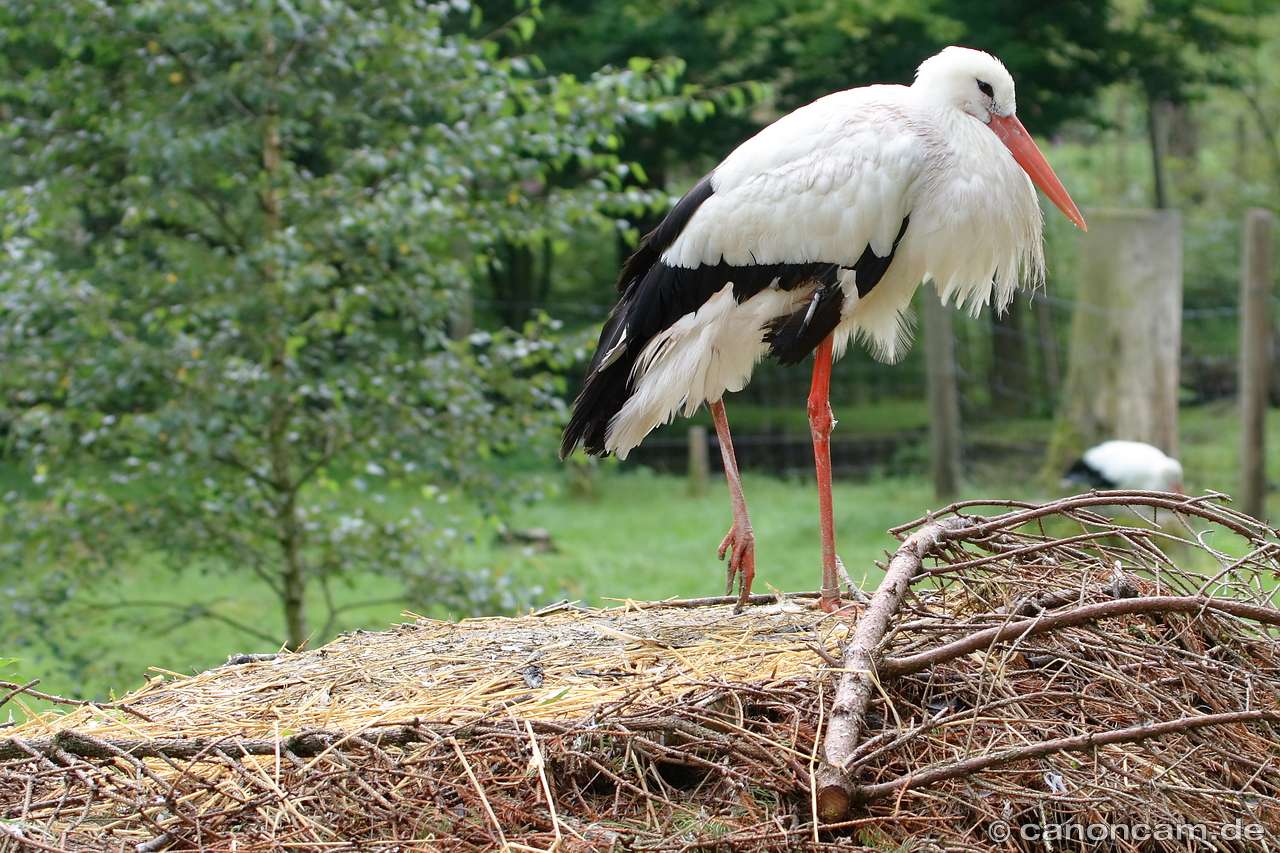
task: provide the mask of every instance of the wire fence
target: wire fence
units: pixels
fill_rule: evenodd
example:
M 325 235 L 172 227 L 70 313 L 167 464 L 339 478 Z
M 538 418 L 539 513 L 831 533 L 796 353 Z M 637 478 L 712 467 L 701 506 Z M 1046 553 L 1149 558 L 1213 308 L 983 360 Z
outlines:
M 1008 420 L 1050 419 L 1058 400 L 1069 359 L 1068 340 L 1076 303 L 1073 299 L 1039 293 L 1029 299 L 1021 293 L 1009 312 L 998 318 L 987 307 L 976 317 L 953 311 L 966 470 L 972 473 L 989 464 L 1032 470 L 1042 464 L 1049 434 L 1009 438 Z M 854 479 L 925 472 L 929 467 L 925 352 L 917 328 L 916 343 L 899 364 L 880 364 L 855 344 L 833 370 L 830 399 L 835 410 L 888 409 L 890 416 L 884 423 L 863 420 L 838 426 L 832 437 L 834 475 Z M 803 418 L 811 376 L 806 363 L 788 368 L 767 360 L 759 364 L 748 387 L 726 398 L 739 467 L 785 477 L 810 475 L 813 463 L 810 437 Z M 1237 305 L 1187 308 L 1182 313 L 1180 373 L 1182 406 L 1201 405 L 1235 396 L 1237 385 L 1240 313 Z M 673 424 L 658 429 L 629 455 L 626 465 L 644 465 L 668 473 L 684 473 L 688 463 L 689 422 L 679 417 Z M 574 319 L 602 318 L 608 307 L 573 305 Z M 715 435 L 710 433 L 712 470 L 720 467 Z M 565 313 L 561 304 L 540 306 L 556 317 Z M 1273 387 L 1272 400 L 1280 399 L 1280 390 Z

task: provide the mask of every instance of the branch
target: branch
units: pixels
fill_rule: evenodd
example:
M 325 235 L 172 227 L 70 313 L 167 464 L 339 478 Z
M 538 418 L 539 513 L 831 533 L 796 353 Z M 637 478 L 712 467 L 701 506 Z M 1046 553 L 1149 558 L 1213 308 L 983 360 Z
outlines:
M 984 548 L 982 540 L 1050 515 L 1094 515 L 1087 510 L 1099 506 L 1145 506 L 1206 519 L 1231 530 L 1252 543 L 1268 545 L 1270 528 L 1234 511 L 1203 505 L 1226 497 L 1212 492 L 1193 498 L 1160 492 L 1132 491 L 1093 492 L 1039 505 L 989 501 L 956 503 L 915 523 L 889 531 L 904 541 L 886 569 L 886 574 L 844 651 L 830 718 L 823 740 L 823 760 L 813 774 L 819 819 L 827 824 L 840 820 L 854 803 L 863 803 L 895 791 L 969 773 L 996 764 L 1051 752 L 1146 738 L 1216 723 L 1280 718 L 1280 712 L 1263 711 L 1161 723 L 1100 734 L 1088 734 L 967 761 L 868 788 L 857 788 L 847 775 L 857 750 L 860 727 L 881 680 L 910 675 L 943 661 L 988 648 L 1001 641 L 1032 636 L 1103 619 L 1137 613 L 1191 613 L 1218 612 L 1267 625 L 1280 626 L 1280 612 L 1272 607 L 1200 595 L 1151 597 L 1100 602 L 1049 615 L 1041 615 L 988 628 L 928 652 L 881 660 L 876 656 L 913 580 L 956 570 L 957 566 L 925 571 L 924 559 L 956 538 Z M 994 504 L 1019 508 L 995 517 L 963 515 L 963 509 Z M 1039 544 L 1009 548 L 998 542 L 992 545 L 1006 559 L 1012 551 L 1023 555 L 1041 549 Z M 962 564 L 968 569 L 991 561 L 985 556 Z M 1124 530 L 1111 526 L 1109 532 L 1123 534 Z M 1071 540 L 1096 538 L 1092 533 Z
M 247 566 L 278 598 L 283 594 L 283 590 L 276 577 L 263 567 L 263 561 L 260 557 L 236 528 L 215 524 L 210 516 L 201 516 L 197 521 L 210 535 L 211 540 L 229 545 L 234 559 L 233 564 Z M 250 529 L 247 535 L 251 535 L 255 532 Z
M 986 648 L 1007 639 L 1028 637 L 1113 617 L 1141 613 L 1197 613 L 1209 610 L 1221 612 L 1266 624 L 1280 626 L 1280 611 L 1267 607 L 1205 596 L 1155 596 L 1102 602 L 1078 607 L 1068 611 L 1047 616 L 1037 616 L 980 631 L 929 651 L 907 656 L 885 658 L 877 671 L 883 677 L 896 677 L 915 673 L 937 664 Z
M 1164 735 L 1182 733 L 1205 727 L 1250 722 L 1280 722 L 1280 712 L 1267 710 L 1233 712 L 1178 719 L 1100 732 L 1094 732 L 1022 746 L 991 755 L 973 757 L 955 764 L 912 773 L 889 781 L 859 788 L 855 795 L 855 802 L 860 805 L 908 790 L 921 788 L 948 779 L 974 774 L 990 768 L 1022 760 L 1037 758 L 1056 752 L 1092 750 L 1102 746 L 1120 743 L 1135 743 Z
M 0 761 L 46 757 L 56 760 L 60 753 L 98 761 L 124 756 L 136 759 L 157 758 L 213 762 L 225 758 L 235 759 L 257 755 L 292 755 L 299 758 L 312 758 L 331 751 L 383 749 L 455 738 L 468 739 L 494 733 L 510 733 L 510 726 L 498 723 L 486 725 L 479 719 L 460 724 L 414 720 L 408 722 L 377 724 L 357 733 L 312 728 L 281 739 L 220 738 L 100 738 L 75 729 L 65 729 L 45 738 L 0 738 Z M 680 747 L 666 744 L 670 739 L 682 744 L 707 743 L 720 750 L 737 750 L 767 763 L 779 764 L 779 757 L 753 743 L 745 748 L 732 736 L 677 717 L 651 715 L 622 719 L 603 725 L 594 721 L 531 720 L 533 730 L 553 736 L 585 731 L 635 740 L 641 732 L 661 734 L 653 743 L 660 753 L 678 752 Z
M 530 17 L 534 14 L 534 8 L 532 7 L 521 11 L 504 23 L 492 30 L 486 35 L 479 38 L 479 41 L 492 41 L 509 30 L 515 27 L 520 20 Z
M 196 186 L 190 186 L 187 190 L 204 205 L 217 220 L 224 230 L 231 234 L 234 239 L 234 243 L 226 243 L 227 247 L 243 251 L 245 242 L 244 235 L 231 224 L 220 205 L 218 205 Z
M 0 680 L 0 689 L 9 689 L 10 692 L 0 699 L 0 705 L 5 704 L 16 695 L 21 693 L 46 701 L 78 707 L 91 706 L 95 708 L 111 710 L 121 710 L 138 717 L 147 722 L 155 722 L 152 718 L 134 709 L 130 704 L 121 702 L 115 703 L 102 703 L 86 700 L 72 700 L 30 689 L 40 683 L 40 679 L 36 679 L 23 685 Z
M 150 600 L 138 600 L 107 603 L 96 605 L 96 607 L 117 609 L 135 607 L 151 607 L 182 611 L 194 618 L 206 618 L 223 623 L 256 638 L 278 646 L 280 642 L 279 637 L 267 634 L 249 625 L 216 612 L 209 605 L 201 604 L 185 605 L 173 602 Z
M 270 499 L 271 495 L 263 490 L 263 484 L 275 486 L 273 482 L 247 462 L 241 458 L 238 452 L 233 447 L 230 452 L 215 452 L 210 455 L 213 460 L 246 473 L 266 498 Z
M 823 759 L 814 774 L 812 784 L 817 787 L 818 813 L 822 821 L 829 823 L 843 818 L 853 800 L 855 788 L 843 771 L 857 746 L 860 727 L 878 685 L 878 672 L 874 657 L 877 648 L 884 638 L 891 620 L 909 589 L 911 579 L 920 573 L 924 557 L 948 539 L 955 537 L 959 531 L 971 532 L 970 521 L 963 517 L 954 516 L 929 522 L 906 538 L 891 560 L 886 574 L 857 623 L 853 637 L 845 647 L 841 670 L 823 743 Z
M 154 40 L 159 44 L 162 50 L 181 66 L 187 79 L 194 83 L 200 82 L 201 78 L 197 70 L 180 52 L 166 44 L 160 44 L 158 36 L 125 26 L 121 30 L 137 40 L 145 48 L 149 49 L 149 43 Z M 256 115 L 237 98 L 228 88 L 225 93 L 236 109 L 249 119 L 256 119 Z
M 326 607 L 327 615 L 324 623 L 320 630 L 322 636 L 333 636 L 333 627 L 337 619 L 336 607 L 329 584 L 329 579 L 327 573 L 321 573 L 318 579 L 319 584 L 321 588 Z
M 1086 494 L 1072 496 L 1037 505 L 1013 501 L 980 500 L 957 502 L 914 522 L 891 529 L 890 534 L 901 537 L 907 531 L 933 521 L 939 516 L 957 513 L 964 509 L 980 506 L 1019 506 L 1022 511 L 987 517 L 973 517 L 972 537 L 978 538 L 1001 529 L 1011 529 L 1047 516 L 1064 514 L 1093 507 L 1108 506 L 1145 506 L 1182 514 L 1195 515 L 1226 527 L 1252 543 L 1262 538 L 1250 524 L 1257 525 L 1257 520 L 1226 508 L 1202 506 L 1206 501 L 1229 500 L 1229 496 L 1215 491 L 1192 497 L 1157 491 L 1125 490 L 1095 490 Z
M 367 748 L 371 745 L 379 747 L 402 746 L 431 739 L 435 736 L 427 730 L 416 726 L 402 726 L 359 736 L 338 732 L 315 730 L 305 731 L 280 740 L 183 738 L 132 738 L 110 739 L 99 738 L 74 729 L 65 729 L 50 737 L 0 739 L 0 760 L 13 760 L 40 756 L 55 757 L 60 752 L 86 759 L 101 760 L 126 755 L 134 758 L 213 759 L 221 756 L 234 759 L 255 755 L 290 754 L 300 758 L 311 758 L 346 744 Z
M 330 425 L 324 450 L 314 459 L 305 466 L 296 478 L 296 487 L 300 489 L 305 484 L 340 451 L 364 439 L 366 435 L 351 434 L 349 440 L 339 444 L 335 438 L 336 429 Z M 371 427 L 368 434 L 372 434 L 376 430 Z

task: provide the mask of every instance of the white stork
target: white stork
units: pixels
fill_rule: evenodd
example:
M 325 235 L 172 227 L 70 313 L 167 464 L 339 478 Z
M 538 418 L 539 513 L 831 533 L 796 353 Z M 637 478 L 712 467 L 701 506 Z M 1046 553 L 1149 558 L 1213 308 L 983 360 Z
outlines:
M 729 555 L 727 593 L 739 576 L 740 601 L 746 602 L 754 575 L 754 540 L 736 464 L 721 395 L 742 389 L 764 355 L 791 365 L 816 352 L 808 407 L 815 452 L 823 549 L 822 608 L 830 613 L 841 606 L 832 516 L 829 435 L 834 424 L 828 398 L 831 362 L 857 337 L 881 360 L 895 362 L 908 347 L 911 296 L 922 281 L 933 278 L 942 297 L 975 311 L 986 302 L 1007 306 L 1023 272 L 1032 284 L 1043 281 L 1042 218 L 1032 181 L 1078 226 L 1085 229 L 1084 219 L 1015 114 L 1014 81 L 1000 61 L 984 52 L 951 46 L 920 65 L 913 86 L 877 85 L 834 93 L 781 118 L 738 147 L 687 193 L 625 263 L 617 284 L 622 297 L 606 323 L 562 440 L 562 458 L 581 443 L 589 454 L 626 456 L 654 427 L 710 403 L 733 505 L 733 523 L 719 550 Z
M 1110 440 L 1090 448 L 1068 469 L 1063 478 L 1065 484 L 1072 485 L 1077 484 L 1099 489 L 1151 490 L 1184 494 L 1182 465 L 1152 445 L 1141 442 L 1121 440 Z

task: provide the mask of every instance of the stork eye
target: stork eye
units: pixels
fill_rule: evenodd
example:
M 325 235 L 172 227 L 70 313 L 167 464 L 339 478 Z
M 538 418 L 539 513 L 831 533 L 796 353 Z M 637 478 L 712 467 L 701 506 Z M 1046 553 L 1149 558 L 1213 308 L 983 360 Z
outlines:
M 994 98 L 994 91 L 992 85 L 987 82 L 979 80 L 978 85 L 979 90 L 988 98 Z

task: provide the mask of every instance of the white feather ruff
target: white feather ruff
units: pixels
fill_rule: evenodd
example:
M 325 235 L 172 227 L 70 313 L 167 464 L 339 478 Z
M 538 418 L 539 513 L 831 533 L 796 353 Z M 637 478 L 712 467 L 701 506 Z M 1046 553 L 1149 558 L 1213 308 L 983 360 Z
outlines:
M 741 304 L 736 303 L 731 282 L 694 312 L 686 315 L 647 344 L 634 367 L 635 386 L 632 394 L 611 423 L 606 439 L 606 450 L 622 458 L 656 426 L 670 421 L 681 408 L 686 416 L 693 414 L 703 402 L 718 400 L 725 391 L 737 391 L 744 387 L 754 368 L 767 351 L 763 330 L 769 319 L 790 312 L 804 299 L 803 294 L 770 288 Z

